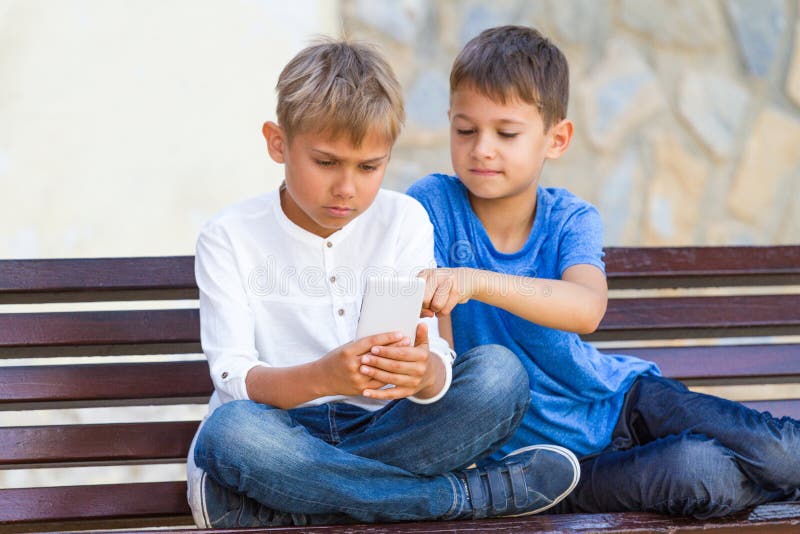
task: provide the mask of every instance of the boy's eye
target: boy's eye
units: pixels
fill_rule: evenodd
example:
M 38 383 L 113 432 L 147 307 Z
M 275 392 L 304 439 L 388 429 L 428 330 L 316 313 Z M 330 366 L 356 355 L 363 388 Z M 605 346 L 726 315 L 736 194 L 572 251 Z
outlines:
M 324 167 L 328 167 L 334 165 L 334 162 L 329 160 L 315 160 L 316 164 L 317 164 Z
M 473 129 L 456 129 L 456 133 L 459 135 L 464 135 L 464 136 L 473 134 L 476 131 Z
M 375 165 L 365 164 L 361 164 L 360 166 L 361 170 L 368 172 L 371 172 L 377 170 L 377 166 Z
M 519 134 L 516 132 L 505 132 L 501 131 L 497 134 L 504 138 L 513 138 L 517 136 Z

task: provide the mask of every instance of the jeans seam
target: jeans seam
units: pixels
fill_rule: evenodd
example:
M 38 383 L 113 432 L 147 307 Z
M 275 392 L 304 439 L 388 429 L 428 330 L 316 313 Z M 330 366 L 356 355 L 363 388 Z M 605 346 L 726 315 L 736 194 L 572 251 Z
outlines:
M 331 438 L 331 442 L 336 443 L 340 442 L 338 430 L 336 423 L 336 409 L 334 403 L 327 403 L 328 411 L 328 419 Z
M 462 508 L 459 489 L 460 483 L 456 476 L 451 473 L 444 473 L 443 475 L 450 484 L 453 491 L 453 499 L 451 507 L 446 513 L 441 516 L 445 521 L 459 516 Z

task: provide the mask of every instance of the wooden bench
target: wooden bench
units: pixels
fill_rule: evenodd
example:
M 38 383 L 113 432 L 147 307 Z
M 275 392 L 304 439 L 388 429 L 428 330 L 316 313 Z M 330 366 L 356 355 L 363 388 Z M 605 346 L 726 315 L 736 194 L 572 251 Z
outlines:
M 30 304 L 35 306 L 0 309 L 0 358 L 43 359 L 44 363 L 0 367 L 0 409 L 22 411 L 63 408 L 206 403 L 212 387 L 199 342 L 198 309 L 134 309 L 91 311 L 44 311 L 34 303 L 94 303 L 95 308 L 109 308 L 121 301 L 197 299 L 192 257 L 26 260 L 0 260 L 0 304 Z M 658 362 L 665 374 L 697 386 L 741 384 L 784 384 L 800 382 L 800 340 L 785 336 L 800 336 L 800 294 L 778 286 L 800 286 L 800 246 L 772 247 L 660 248 L 612 248 L 607 250 L 608 277 L 612 290 L 690 288 L 633 294 L 615 290 L 602 326 L 588 339 L 601 342 L 603 350 L 616 350 Z M 185 481 L 92 485 L 76 481 L 72 487 L 0 488 L 0 531 L 33 531 L 73 529 L 172 526 L 177 532 L 192 528 L 185 496 Z M 137 422 L 105 424 L 0 427 L 0 469 L 103 465 L 182 463 L 198 422 Z M 369 532 L 492 531 L 510 532 L 565 531 L 683 532 L 708 528 L 720 532 L 758 528 L 759 532 L 800 532 L 800 502 L 764 505 L 751 512 L 708 522 L 646 514 L 547 515 L 476 522 L 407 523 L 369 526 Z M 154 354 L 198 354 L 194 361 L 86 363 L 47 364 L 49 358 Z M 758 400 L 747 404 L 777 414 L 800 418 L 800 395 L 790 399 Z M 745 294 L 686 294 L 696 288 L 746 288 Z M 307 527 L 306 532 L 358 532 L 359 527 Z

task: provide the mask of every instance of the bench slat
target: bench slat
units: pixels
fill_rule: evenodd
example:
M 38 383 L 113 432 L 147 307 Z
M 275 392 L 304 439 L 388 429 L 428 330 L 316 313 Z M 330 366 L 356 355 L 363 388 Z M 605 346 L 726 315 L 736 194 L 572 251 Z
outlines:
M 730 532 L 737 527 L 765 532 L 794 533 L 800 524 L 800 503 L 775 503 L 757 507 L 751 512 L 710 520 L 700 521 L 687 517 L 671 517 L 648 513 L 601 514 L 537 515 L 521 518 L 505 518 L 475 521 L 423 522 L 374 525 L 352 525 L 301 527 L 303 532 L 326 534 L 362 533 L 436 532 L 440 533 L 461 532 L 501 532 L 516 533 L 539 532 L 662 532 L 666 533 L 693 532 L 712 529 L 716 532 Z M 103 519 L 140 516 L 144 525 L 147 518 L 185 516 L 188 524 L 192 523 L 186 497 L 186 482 L 161 482 L 153 483 L 69 487 L 11 489 L 0 492 L 0 523 L 19 523 L 39 521 L 57 521 Z M 269 531 L 288 533 L 298 531 L 297 527 L 277 527 Z M 195 530 L 171 529 L 164 532 L 198 532 Z M 235 530 L 215 530 L 202 532 L 246 532 Z
M 163 362 L 4 367 L 0 377 L 0 409 L 45 408 L 83 406 L 111 406 L 149 404 L 205 403 L 213 389 L 206 361 L 185 361 L 181 362 Z M 657 362 L 665 376 L 682 380 L 715 379 L 724 382 L 740 378 L 756 378 L 768 382 L 785 381 L 800 377 L 800 344 L 779 345 L 748 345 L 603 349 L 607 353 L 626 354 Z
M 0 357 L 28 357 L 86 355 L 149 354 L 190 353 L 200 352 L 199 309 L 173 309 L 167 310 L 102 311 L 43 313 L 14 313 L 0 314 Z
M 782 417 L 787 416 L 800 421 L 800 399 L 784 399 L 782 400 L 750 401 L 743 403 L 748 406 L 759 411 L 765 411 L 769 412 L 776 417 Z
M 166 256 L 160 257 L 0 260 L 0 303 L 60 302 L 197 298 L 193 256 Z M 730 285 L 783 285 L 800 284 L 800 246 L 737 247 L 656 247 L 640 248 L 614 247 L 606 248 L 606 267 L 611 288 L 692 287 Z
M 752 336 L 794 335 L 800 333 L 800 295 L 779 295 L 649 298 L 626 298 L 610 300 L 606 314 L 597 332 L 583 338 L 595 341 Z
M 775 344 L 771 345 L 742 345 L 671 347 L 657 347 L 602 349 L 604 353 L 629 355 L 655 362 L 665 376 L 681 380 L 708 379 L 757 378 L 766 381 L 780 377 L 800 377 L 800 344 Z
M 65 355 L 154 354 L 182 352 L 199 352 L 199 312 L 196 308 L 195 309 L 110 311 L 43 313 L 14 313 L 0 314 L 0 357 L 19 357 Z M 606 315 L 597 332 L 585 338 L 592 340 L 665 339 L 679 337 L 723 337 L 741 335 L 787 335 L 800 333 L 800 295 L 758 295 L 751 296 L 614 299 L 610 301 Z
M 84 519 L 123 517 L 143 517 L 185 515 L 190 513 L 186 496 L 186 482 L 160 482 L 111 485 L 98 485 L 7 489 L 0 491 L 0 524 L 7 523 L 41 521 L 60 521 Z
M 4 367 L 0 373 L 0 410 L 86 406 L 118 406 L 123 405 L 201 403 L 207 402 L 213 387 L 206 361 L 182 361 L 178 362 L 161 362 Z
M 197 299 L 197 290 L 194 274 L 194 256 L 174 256 L 168 257 L 100 258 L 68 259 L 18 260 L 0 260 L 0 304 L 48 302 L 81 302 L 127 300 L 174 299 Z
M 176 422 L 126 423 L 79 425 L 61 425 L 30 427 L 0 427 L 0 448 L 3 452 L 0 462 L 0 468 L 58 467 L 69 465 L 108 465 L 115 464 L 156 463 L 170 461 L 185 461 L 191 441 L 198 427 L 199 421 L 180 421 Z
M 645 288 L 746 286 L 771 285 L 800 285 L 800 246 L 789 246 L 691 247 L 658 247 L 636 248 L 618 247 L 606 248 L 605 262 L 609 285 L 612 289 Z
M 568 514 L 564 515 L 546 513 L 527 517 L 453 521 L 380 524 L 343 525 L 301 527 L 273 527 L 267 531 L 274 534 L 294 534 L 300 530 L 305 534 L 411 534 L 434 533 L 438 534 L 475 533 L 521 534 L 542 533 L 636 533 L 672 534 L 709 531 L 719 534 L 729 534 L 736 532 L 767 534 L 795 534 L 800 526 L 800 503 L 761 505 L 749 513 L 738 514 L 722 518 L 699 520 L 687 517 L 671 517 L 657 514 L 645 513 Z M 246 533 L 246 530 L 207 530 L 169 529 L 170 534 L 213 534 Z

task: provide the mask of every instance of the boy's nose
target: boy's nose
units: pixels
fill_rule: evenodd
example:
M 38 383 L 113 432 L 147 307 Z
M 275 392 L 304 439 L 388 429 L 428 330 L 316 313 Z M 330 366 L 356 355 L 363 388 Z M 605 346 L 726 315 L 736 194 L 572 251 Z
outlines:
M 343 198 L 352 198 L 355 194 L 355 177 L 352 171 L 344 169 L 337 177 L 332 186 L 332 192 L 335 196 Z
M 488 135 L 478 135 L 472 148 L 472 156 L 478 159 L 491 159 L 494 155 L 494 146 Z

